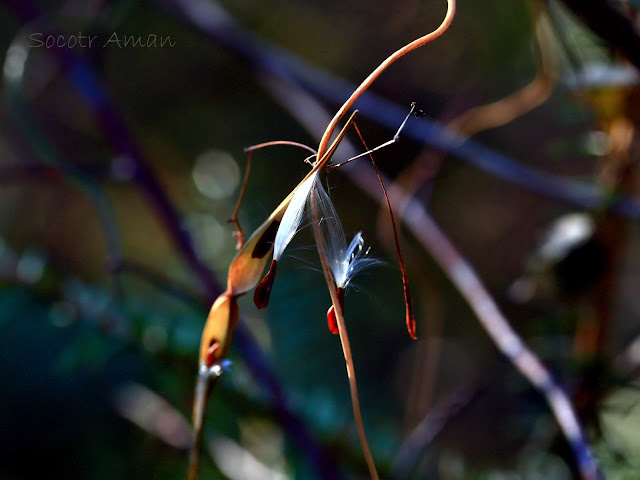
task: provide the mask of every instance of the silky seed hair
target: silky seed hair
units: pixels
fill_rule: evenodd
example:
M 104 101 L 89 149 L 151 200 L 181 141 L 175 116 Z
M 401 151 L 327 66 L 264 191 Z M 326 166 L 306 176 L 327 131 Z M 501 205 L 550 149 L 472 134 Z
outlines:
M 298 188 L 293 197 L 283 216 L 274 241 L 274 260 L 279 261 L 285 249 L 297 232 L 303 219 L 309 195 L 318 179 L 318 171 L 316 171 Z
M 337 288 L 346 288 L 355 274 L 380 262 L 367 256 L 369 250 L 364 250 L 364 240 L 361 232 L 358 232 L 348 246 L 342 225 L 336 210 L 321 182 L 316 181 L 310 194 L 316 197 L 320 215 L 320 229 L 326 249 L 328 262 Z

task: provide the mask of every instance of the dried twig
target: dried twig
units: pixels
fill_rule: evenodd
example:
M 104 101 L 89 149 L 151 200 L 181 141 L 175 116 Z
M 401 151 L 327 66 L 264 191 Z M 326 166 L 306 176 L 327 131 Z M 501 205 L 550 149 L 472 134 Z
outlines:
M 403 442 L 400 447 L 393 464 L 394 477 L 399 479 L 408 478 L 425 449 L 442 433 L 447 425 L 454 418 L 477 397 L 480 389 L 476 386 L 467 386 L 459 389 L 434 406 Z

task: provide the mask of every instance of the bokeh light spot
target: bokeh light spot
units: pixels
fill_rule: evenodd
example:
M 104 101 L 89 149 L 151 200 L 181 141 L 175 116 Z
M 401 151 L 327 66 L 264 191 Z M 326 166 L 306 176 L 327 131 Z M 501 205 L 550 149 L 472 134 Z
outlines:
M 192 174 L 194 182 L 199 192 L 211 199 L 222 199 L 230 196 L 236 188 L 240 179 L 240 170 L 237 164 L 231 155 L 224 151 L 212 149 L 204 152 L 197 157 Z

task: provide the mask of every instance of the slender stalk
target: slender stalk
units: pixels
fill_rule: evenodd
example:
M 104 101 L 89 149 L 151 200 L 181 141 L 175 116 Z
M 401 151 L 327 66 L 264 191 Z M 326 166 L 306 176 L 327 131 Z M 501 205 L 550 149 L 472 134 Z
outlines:
M 409 334 L 414 340 L 417 339 L 416 332 L 415 318 L 413 312 L 413 302 L 410 290 L 405 266 L 400 245 L 398 232 L 395 218 L 387 192 L 379 170 L 374 160 L 373 155 L 375 149 L 368 152 L 370 160 L 381 187 L 383 193 L 392 227 L 395 249 L 402 275 L 403 290 L 406 310 L 406 322 Z M 356 123 L 354 121 L 354 127 L 365 149 L 369 150 L 365 141 Z M 404 122 L 398 131 L 404 126 Z M 394 140 L 398 135 L 397 133 Z
M 317 196 L 312 193 L 310 199 L 310 203 L 312 219 L 313 231 L 324 275 L 330 295 L 338 327 L 341 344 L 345 360 L 352 402 L 353 411 L 359 438 L 370 474 L 372 480 L 378 480 L 379 478 L 372 455 L 369 448 L 364 428 L 360 407 L 355 370 L 347 331 L 335 284 L 327 258 L 326 248 L 320 227 L 320 220 Z
M 284 145 L 298 147 L 306 150 L 310 152 L 315 155 L 317 152 L 312 148 L 304 144 L 297 142 L 293 141 L 281 140 L 276 141 L 270 141 L 251 146 L 244 149 L 245 152 L 248 153 L 262 148 L 280 145 Z
M 252 151 L 247 151 L 247 164 L 245 174 L 235 207 L 232 214 L 227 221 L 227 223 L 233 223 L 236 229 L 233 236 L 236 236 L 237 240 L 236 250 L 240 250 L 244 244 L 245 239 L 243 230 L 240 225 L 238 219 L 238 215 L 246 190 L 251 170 L 252 160 Z
M 192 416 L 193 425 L 192 442 L 189 454 L 188 480 L 197 480 L 198 474 L 200 443 L 202 439 L 205 412 L 207 399 L 210 392 L 222 372 L 222 368 L 217 364 L 212 367 L 208 368 L 202 365 L 199 370 L 194 395 L 195 397 Z
M 243 181 L 233 213 L 227 221 L 227 223 L 233 223 L 236 229 L 234 234 L 237 238 L 237 242 L 236 249 L 238 250 L 244 245 L 244 232 L 239 223 L 238 215 L 246 190 L 250 174 L 252 163 L 252 155 L 254 151 L 262 148 L 280 145 L 284 145 L 297 147 L 305 149 L 309 151 L 314 155 L 317 154 L 315 150 L 301 143 L 292 141 L 286 141 L 270 141 L 248 147 L 244 149 L 244 150 L 247 155 L 247 165 Z
M 385 70 L 394 62 L 408 53 L 426 44 L 442 35 L 447 30 L 453 19 L 456 5 L 455 0 L 447 0 L 447 12 L 442 22 L 438 28 L 430 33 L 419 38 L 399 49 L 388 57 L 356 88 L 348 99 L 341 107 L 328 125 L 322 138 L 318 150 L 319 159 L 325 153 L 331 137 L 338 123 L 355 102 Z

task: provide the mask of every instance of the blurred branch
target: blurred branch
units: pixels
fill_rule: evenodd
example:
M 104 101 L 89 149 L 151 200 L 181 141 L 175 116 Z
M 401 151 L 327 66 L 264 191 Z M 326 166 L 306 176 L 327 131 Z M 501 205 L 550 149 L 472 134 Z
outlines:
M 553 41 L 555 36 L 544 6 L 536 0 L 529 3 L 532 18 L 534 37 L 539 66 L 536 75 L 531 82 L 519 90 L 491 103 L 474 107 L 463 113 L 447 124 L 447 127 L 466 137 L 474 135 L 485 130 L 502 126 L 529 112 L 542 104 L 550 97 L 557 79 L 557 60 L 555 55 Z
M 118 274 L 127 274 L 139 277 L 158 289 L 191 305 L 197 306 L 199 308 L 207 308 L 209 302 L 202 293 L 195 292 L 186 285 L 179 285 L 176 280 L 170 277 L 165 273 L 153 267 L 132 259 L 123 259 L 111 265 L 111 272 Z
M 610 386 L 607 381 L 611 354 L 612 327 L 615 323 L 614 306 L 621 281 L 619 273 L 627 245 L 630 227 L 628 222 L 604 212 L 597 220 L 594 236 L 604 253 L 601 275 L 589 293 L 576 328 L 574 347 L 576 359 L 581 367 L 580 380 L 574 394 L 574 400 L 582 418 L 594 425 L 597 432 L 601 433 L 600 405 Z M 612 195 L 617 193 L 632 194 L 637 192 L 637 157 L 638 135 L 636 123 L 638 90 L 632 88 L 623 97 L 619 108 L 608 111 L 597 99 L 592 100 L 600 128 L 607 133 L 609 141 L 609 151 L 598 164 L 598 181 L 605 192 L 609 191 Z
M 390 195 L 392 204 L 407 205 L 402 214 L 402 220 L 425 249 L 433 258 L 466 301 L 497 348 L 546 400 L 573 452 L 575 461 L 583 480 L 595 480 L 601 477 L 577 416 L 567 395 L 539 359 L 524 343 L 513 329 L 471 266 L 459 252 L 422 205 L 415 198 L 409 198 L 404 191 L 398 189 Z M 261 77 L 263 84 L 280 103 L 314 135 L 319 138 L 330 116 L 317 101 L 297 87 L 272 76 Z M 383 202 L 379 194 L 379 184 L 373 168 L 365 162 L 358 163 L 354 162 L 340 169 L 359 187 L 376 201 Z M 357 153 L 346 137 L 342 142 L 349 157 Z
M 418 462 L 426 448 L 441 434 L 449 423 L 453 419 L 476 398 L 480 390 L 477 386 L 467 386 L 459 389 L 437 404 L 413 430 L 400 446 L 393 464 L 394 478 L 403 479 L 408 478 Z
M 261 40 L 239 26 L 231 16 L 215 2 L 206 0 L 151 0 L 156 4 L 179 19 L 200 31 L 229 51 L 246 60 L 257 69 L 293 83 L 320 97 L 337 104 L 342 104 L 354 90 L 354 85 L 309 65 L 291 53 Z M 595 186 L 558 177 L 521 164 L 474 141 L 466 139 L 452 131 L 426 118 L 420 118 L 409 123 L 403 131 L 403 135 L 455 156 L 481 170 L 527 190 L 587 209 L 597 209 L 602 207 L 605 194 Z M 394 131 L 406 115 L 406 109 L 371 93 L 364 93 L 356 105 L 361 114 Z M 608 207 L 611 212 L 640 221 L 640 201 L 619 195 Z
M 465 299 L 496 346 L 546 400 L 573 452 L 578 469 L 585 480 L 600 478 L 600 474 L 573 407 L 565 392 L 534 353 L 524 343 L 513 329 L 471 266 L 466 261 L 439 227 L 418 202 L 411 199 L 403 215 L 411 229 L 421 243 L 443 270 Z
M 76 89 L 96 117 L 106 139 L 117 154 L 133 161 L 134 172 L 133 181 L 145 195 L 152 206 L 155 214 L 159 216 L 178 249 L 198 278 L 210 298 L 215 298 L 222 290 L 211 271 L 199 257 L 188 233 L 183 227 L 180 217 L 145 158 L 121 116 L 116 110 L 107 93 L 89 66 L 85 61 L 68 50 L 54 49 L 48 50 L 60 64 Z M 316 442 L 307 431 L 302 422 L 289 408 L 287 399 L 267 360 L 242 318 L 236 329 L 234 343 L 240 352 L 256 380 L 270 395 L 275 416 L 300 450 L 304 452 L 321 478 L 342 478 L 333 459 L 324 447 Z M 27 0 L 18 2 L 10 1 L 5 2 L 23 22 L 31 22 L 44 18 L 35 5 Z
M 135 139 L 87 62 L 70 50 L 55 48 L 47 51 L 62 67 L 79 94 L 92 111 L 108 143 L 116 154 L 130 160 L 133 168 L 133 181 L 145 195 L 186 260 L 213 298 L 222 291 L 207 266 L 199 259 L 187 231 L 183 228 L 178 214 L 163 189 L 155 174 L 148 164 Z M 19 2 L 8 1 L 14 13 L 25 23 L 45 22 L 45 19 L 32 2 L 27 0 Z M 24 49 L 22 71 L 23 73 L 28 57 L 28 50 L 25 46 L 25 39 L 19 35 L 14 44 L 17 49 Z M 13 80 L 7 83 L 16 89 L 22 89 L 22 74 L 15 78 L 5 75 L 8 80 Z
M 612 48 L 621 52 L 636 68 L 640 70 L 640 35 L 631 20 L 623 14 L 609 0 L 559 0 L 577 16 L 595 33 L 608 43 Z
M 131 381 L 118 387 L 113 393 L 112 403 L 116 411 L 123 417 L 138 426 L 149 434 L 158 438 L 172 447 L 183 450 L 188 451 L 191 441 L 191 427 L 186 417 L 176 408 L 164 398 L 146 386 L 136 382 Z
M 534 36 L 538 60 L 538 70 L 533 80 L 521 89 L 494 102 L 473 107 L 447 122 L 446 127 L 466 138 L 485 130 L 502 126 L 538 107 L 550 97 L 556 82 L 557 59 L 554 53 L 553 40 L 554 36 L 547 13 L 542 4 L 533 1 L 529 2 L 535 34 Z M 425 154 L 421 154 L 395 178 L 389 189 L 404 189 L 407 197 L 413 197 L 428 182 L 435 177 L 441 166 L 444 155 L 440 152 L 427 151 Z M 381 205 L 378 214 L 378 225 L 388 225 L 382 219 L 386 218 L 386 209 Z M 391 233 L 387 227 L 379 230 L 387 238 Z M 402 210 L 405 205 L 399 205 L 397 209 Z
M 43 175 L 61 175 L 85 194 L 95 209 L 99 221 L 105 236 L 108 260 L 112 261 L 121 257 L 122 248 L 121 244 L 117 218 L 111 204 L 99 182 L 94 178 L 71 163 L 64 156 L 49 140 L 46 133 L 42 130 L 25 99 L 23 89 L 23 78 L 24 68 L 28 58 L 21 46 L 21 36 L 17 35 L 9 48 L 5 61 L 4 75 L 5 93 L 8 108 L 28 141 L 30 146 L 44 163 L 5 167 L 7 174 L 11 173 L 16 179 L 19 175 L 25 180 L 30 174 L 31 178 Z M 13 69 L 7 68 L 7 64 L 12 64 Z

